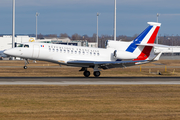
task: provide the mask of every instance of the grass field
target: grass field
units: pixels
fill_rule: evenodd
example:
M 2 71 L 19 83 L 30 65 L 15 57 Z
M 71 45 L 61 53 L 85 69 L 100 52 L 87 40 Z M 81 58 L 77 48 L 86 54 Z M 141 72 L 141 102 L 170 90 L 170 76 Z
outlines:
M 70 77 L 68 76 L 75 77 L 83 77 L 83 72 L 79 72 L 79 70 L 82 68 L 73 67 L 69 67 L 63 66 L 61 67 L 57 64 L 47 62 L 37 61 L 37 63 L 33 63 L 31 60 L 29 65 L 28 63 L 28 69 L 24 70 L 23 68 L 24 64 L 24 61 L 0 61 L 0 67 L 1 65 L 0 73 L 0 77 L 43 77 Z M 140 77 L 141 76 L 147 77 L 152 76 L 150 77 L 154 76 L 158 77 L 159 76 L 164 77 L 162 76 L 167 77 L 180 76 L 180 61 L 178 60 L 162 60 L 155 62 L 141 65 L 141 72 L 140 70 L 140 66 L 136 66 L 124 68 L 119 68 L 104 70 L 101 71 L 101 77 L 117 77 L 136 76 Z M 91 71 L 91 76 L 89 77 L 94 77 L 93 74 L 93 69 L 90 68 L 89 70 Z M 162 73 L 162 75 L 158 75 L 157 73 L 158 71 Z
M 163 120 L 161 119 L 170 120 L 174 119 L 176 120 L 180 120 L 180 85 L 135 85 L 101 86 L 96 85 L 88 86 L 34 86 L 26 86 L 20 85 L 22 86 L 0 86 L 0 119 L 3 120 L 52 120 L 56 119 L 61 120 L 118 120 L 122 119 L 149 120 Z

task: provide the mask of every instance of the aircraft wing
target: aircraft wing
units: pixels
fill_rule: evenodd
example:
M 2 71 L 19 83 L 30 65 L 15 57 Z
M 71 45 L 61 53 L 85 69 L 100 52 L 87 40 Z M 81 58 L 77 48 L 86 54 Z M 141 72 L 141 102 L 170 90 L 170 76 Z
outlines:
M 70 65 L 82 67 L 95 67 L 93 66 L 97 65 L 100 67 L 98 68 L 107 69 L 121 67 L 127 67 L 135 65 L 139 63 L 149 62 L 145 60 L 133 61 L 82 61 L 78 60 L 76 61 L 68 61 L 67 64 Z

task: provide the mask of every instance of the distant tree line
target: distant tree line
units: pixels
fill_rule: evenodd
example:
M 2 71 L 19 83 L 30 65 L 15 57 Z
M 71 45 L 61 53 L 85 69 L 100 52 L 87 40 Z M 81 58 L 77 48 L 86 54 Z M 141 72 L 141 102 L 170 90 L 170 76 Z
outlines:
M 49 38 L 64 38 L 68 37 L 69 38 L 73 41 L 78 40 L 87 40 L 89 42 L 96 42 L 96 36 L 95 32 L 92 36 L 84 35 L 83 36 L 76 33 L 71 36 L 69 36 L 69 35 L 65 33 L 61 33 L 59 36 L 56 34 L 43 35 L 41 34 L 38 35 L 38 39 Z M 173 36 L 175 35 L 165 35 L 163 36 L 159 35 L 158 38 L 158 43 L 160 44 L 174 46 L 180 46 L 180 37 L 179 35 Z M 106 35 L 102 35 L 98 37 L 99 47 L 104 48 L 105 46 L 106 39 L 107 40 L 113 40 L 114 38 L 114 36 Z M 135 36 L 130 37 L 125 35 L 121 35 L 117 36 L 117 41 L 130 41 L 135 39 L 138 35 L 138 34 L 133 35 Z

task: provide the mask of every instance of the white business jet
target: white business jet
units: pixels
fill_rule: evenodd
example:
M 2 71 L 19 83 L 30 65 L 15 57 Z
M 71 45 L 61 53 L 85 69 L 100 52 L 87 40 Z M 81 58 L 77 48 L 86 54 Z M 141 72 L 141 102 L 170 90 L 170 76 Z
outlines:
M 37 43 L 33 42 L 20 44 L 18 47 L 7 50 L 3 53 L 10 56 L 24 58 L 25 60 L 25 64 L 24 69 L 27 69 L 28 59 L 47 61 L 55 63 L 62 65 L 73 66 L 77 67 L 81 67 L 83 68 L 78 71 L 84 71 L 84 76 L 89 78 L 90 74 L 90 72 L 86 69 L 89 68 L 93 68 L 94 70 L 94 76 L 99 78 L 100 74 L 100 69 L 107 69 L 121 67 L 125 67 L 142 64 L 144 63 L 151 62 L 157 60 L 159 60 L 161 53 L 157 55 L 154 54 L 154 46 L 157 46 L 154 42 L 157 34 L 159 30 L 161 23 L 149 22 L 148 23 L 149 25 L 137 38 L 130 42 L 117 41 L 107 40 L 106 44 L 106 48 L 94 48 L 75 46 L 57 44 L 41 43 Z

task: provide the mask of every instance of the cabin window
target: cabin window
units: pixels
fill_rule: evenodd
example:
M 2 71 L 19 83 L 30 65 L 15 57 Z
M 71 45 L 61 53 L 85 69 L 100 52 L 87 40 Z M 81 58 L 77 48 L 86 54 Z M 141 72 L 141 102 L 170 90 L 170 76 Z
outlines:
M 67 50 L 69 54 L 69 52 L 71 51 Z
M 77 54 L 77 51 L 75 51 L 75 54 Z
M 71 50 L 71 54 L 73 54 L 73 50 Z
M 51 48 L 49 48 L 49 51 L 51 51 Z
M 99 56 L 99 53 L 96 54 Z
M 53 47 L 53 52 L 55 52 L 55 49 Z
M 94 54 L 95 55 L 96 55 L 95 51 Z
M 90 52 L 90 55 L 92 55 L 92 52 Z
M 64 50 L 64 54 L 66 51 L 67 50 Z
M 62 52 L 62 49 L 60 49 L 60 52 Z
M 56 49 L 56 53 L 57 52 L 60 50 Z
M 79 54 L 81 54 L 81 51 L 79 51 Z

